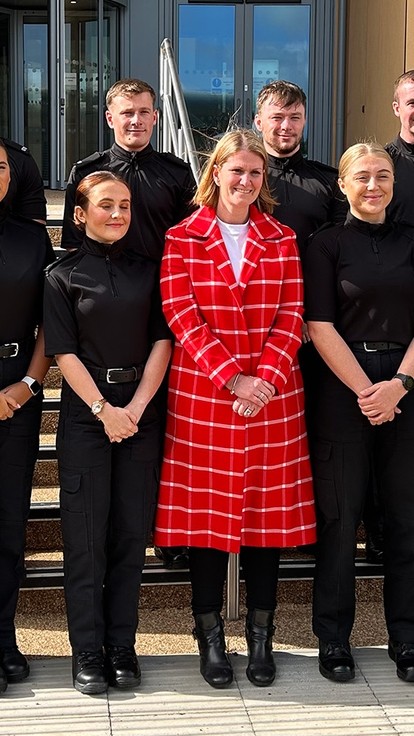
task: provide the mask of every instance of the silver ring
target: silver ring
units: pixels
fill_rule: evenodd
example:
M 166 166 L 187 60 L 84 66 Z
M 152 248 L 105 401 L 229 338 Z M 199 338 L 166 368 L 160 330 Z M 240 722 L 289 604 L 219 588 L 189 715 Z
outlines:
M 253 413 L 253 409 L 249 406 L 244 410 L 244 416 L 249 416 Z
M 262 392 L 260 392 L 259 397 L 263 402 L 266 398 L 266 395 Z

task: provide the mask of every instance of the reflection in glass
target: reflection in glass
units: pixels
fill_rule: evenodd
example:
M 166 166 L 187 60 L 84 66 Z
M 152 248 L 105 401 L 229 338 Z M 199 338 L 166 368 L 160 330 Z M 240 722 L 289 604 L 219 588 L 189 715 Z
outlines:
M 88 10 L 78 14 L 74 11 L 65 11 L 65 85 L 66 107 L 66 177 L 74 162 L 89 155 L 98 149 L 98 83 L 98 2 L 89 4 Z
M 204 5 L 195 7 L 179 6 L 179 75 L 183 88 L 191 122 L 195 135 L 195 141 L 198 151 L 211 147 L 209 139 L 225 131 L 234 112 L 234 82 L 235 8 L 231 6 Z
M 49 179 L 49 101 L 48 78 L 48 45 L 47 24 L 39 22 L 34 18 L 25 17 L 23 29 L 24 65 L 24 143 L 29 149 L 34 158 L 45 181 Z
M 263 86 L 277 79 L 282 79 L 293 82 L 301 87 L 308 96 L 309 78 L 309 47 L 310 25 L 310 6 L 303 5 L 297 6 L 279 5 L 274 7 L 268 6 L 260 6 L 254 7 L 253 52 L 253 94 L 254 110 L 258 93 Z M 307 135 L 306 130 L 302 148 L 306 149 Z
M 10 92 L 9 57 L 9 15 L 5 13 L 0 13 L 0 98 L 2 102 L 0 109 L 0 136 L 10 139 L 10 123 L 9 114 Z
M 102 37 L 103 57 L 103 92 L 104 100 L 107 91 L 119 78 L 119 71 L 120 67 L 119 58 L 119 9 L 115 8 L 110 2 L 104 2 L 103 39 Z M 105 123 L 104 128 L 104 149 L 109 148 L 113 138 L 112 132 Z

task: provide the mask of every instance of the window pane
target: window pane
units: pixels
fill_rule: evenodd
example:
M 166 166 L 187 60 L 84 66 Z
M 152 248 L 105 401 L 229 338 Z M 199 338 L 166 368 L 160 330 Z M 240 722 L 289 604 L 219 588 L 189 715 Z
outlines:
M 179 75 L 183 87 L 192 127 L 201 134 L 195 134 L 195 141 L 198 151 L 206 148 L 206 136 L 212 137 L 226 130 L 230 118 L 234 112 L 234 59 L 235 37 L 235 8 L 231 6 L 205 5 L 201 6 L 179 6 Z

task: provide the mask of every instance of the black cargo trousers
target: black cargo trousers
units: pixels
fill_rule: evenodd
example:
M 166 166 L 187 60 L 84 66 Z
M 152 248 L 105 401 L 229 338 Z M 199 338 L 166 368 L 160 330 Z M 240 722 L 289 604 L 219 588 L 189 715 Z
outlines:
M 361 520 L 371 472 L 375 473 L 385 519 L 384 538 L 384 603 L 386 623 L 390 637 L 398 641 L 414 641 L 414 390 L 404 396 L 399 405 L 402 412 L 392 421 L 373 427 L 360 411 L 355 394 L 342 383 L 324 364 L 320 377 L 315 414 L 315 435 L 311 442 L 311 449 L 318 520 L 318 537 L 314 586 L 313 615 L 313 627 L 315 635 L 324 641 L 347 642 L 353 626 L 355 613 L 355 567 L 356 531 Z M 397 371 L 406 349 L 381 352 L 354 351 L 357 360 L 374 383 L 392 378 Z
M 93 416 L 89 408 L 70 388 L 64 380 L 57 438 L 64 559 L 65 591 L 70 642 L 74 653 L 99 650 L 104 646 L 133 646 L 138 622 L 138 599 L 146 548 L 155 510 L 159 471 L 161 422 L 154 402 L 150 402 L 139 423 L 139 433 L 118 443 L 111 443 L 105 433 L 103 424 Z M 97 381 L 99 392 L 113 405 L 124 406 L 131 400 L 138 383 L 109 384 L 103 381 Z

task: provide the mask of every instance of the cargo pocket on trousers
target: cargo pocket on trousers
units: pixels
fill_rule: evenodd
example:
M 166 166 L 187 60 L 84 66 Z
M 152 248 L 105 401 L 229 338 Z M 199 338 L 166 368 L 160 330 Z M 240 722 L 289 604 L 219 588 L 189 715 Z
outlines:
M 84 485 L 89 482 L 87 475 L 77 471 L 75 472 L 61 467 L 59 471 L 60 483 L 60 503 L 62 534 L 65 547 L 69 549 L 75 549 L 79 552 L 88 550 L 88 540 L 87 519 L 84 507 Z
M 314 486 L 315 498 L 318 512 L 327 520 L 339 519 L 339 505 L 337 493 L 337 485 L 335 482 L 335 467 L 334 448 L 332 443 L 321 440 L 313 442 L 312 451 L 312 461 L 314 480 Z

